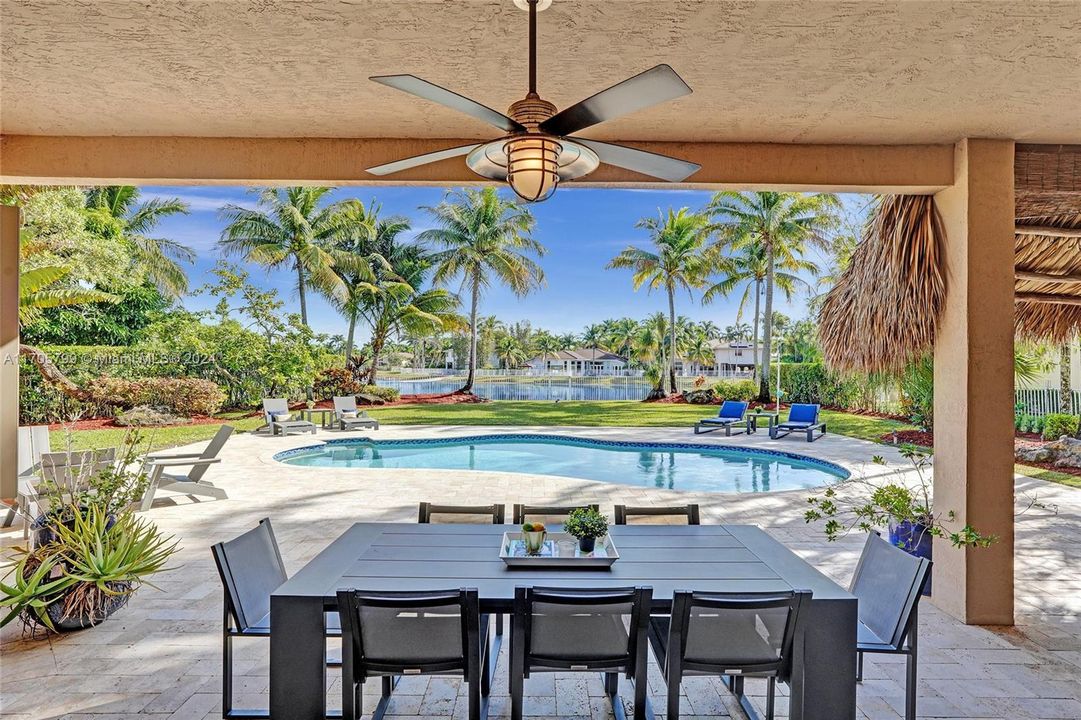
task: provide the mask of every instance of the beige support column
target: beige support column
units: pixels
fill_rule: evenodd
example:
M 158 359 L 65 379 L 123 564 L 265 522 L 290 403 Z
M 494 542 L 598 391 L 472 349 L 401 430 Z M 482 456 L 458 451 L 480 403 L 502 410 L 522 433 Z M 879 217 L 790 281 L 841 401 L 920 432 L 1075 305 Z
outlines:
M 936 343 L 934 361 L 934 506 L 938 513 L 956 512 L 956 519 L 949 527 L 959 530 L 967 524 L 999 539 L 991 548 L 955 550 L 947 540 L 934 539 L 934 604 L 969 624 L 1013 624 L 1014 610 L 1013 350 L 1014 322 L 1014 145 L 1012 141 L 966 139 L 956 146 L 954 185 L 934 196 L 946 226 L 947 301 Z
M 19 410 L 19 323 L 18 318 L 19 296 L 19 240 L 20 212 L 16 206 L 0 206 L 0 499 L 13 500 L 17 491 L 17 434 Z

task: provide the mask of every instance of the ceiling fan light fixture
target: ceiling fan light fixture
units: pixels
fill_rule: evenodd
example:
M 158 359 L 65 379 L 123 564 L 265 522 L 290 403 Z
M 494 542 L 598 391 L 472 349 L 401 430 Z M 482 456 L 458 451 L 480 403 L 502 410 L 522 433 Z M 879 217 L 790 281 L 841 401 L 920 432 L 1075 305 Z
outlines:
M 504 148 L 507 158 L 507 171 L 506 180 L 515 193 L 527 202 L 541 202 L 550 197 L 555 191 L 559 181 L 559 159 L 563 149 L 559 142 L 554 138 L 540 135 L 524 135 L 507 141 Z

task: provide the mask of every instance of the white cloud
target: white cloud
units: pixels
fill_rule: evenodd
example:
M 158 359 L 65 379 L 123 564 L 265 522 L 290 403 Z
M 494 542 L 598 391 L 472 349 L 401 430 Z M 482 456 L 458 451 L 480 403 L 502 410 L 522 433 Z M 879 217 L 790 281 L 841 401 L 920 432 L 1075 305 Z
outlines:
M 194 192 L 155 192 L 151 191 L 142 193 L 141 198 L 146 200 L 155 199 L 178 199 L 187 204 L 191 212 L 211 212 L 216 213 L 226 204 L 235 204 L 246 208 L 253 209 L 257 207 L 256 200 L 244 198 L 239 199 L 235 198 L 228 199 L 216 195 Z

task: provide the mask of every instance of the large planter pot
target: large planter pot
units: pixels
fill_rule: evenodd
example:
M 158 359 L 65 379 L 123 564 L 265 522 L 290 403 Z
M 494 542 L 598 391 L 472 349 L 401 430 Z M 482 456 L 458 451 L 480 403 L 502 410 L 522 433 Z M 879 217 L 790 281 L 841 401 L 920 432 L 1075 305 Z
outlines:
M 124 582 L 108 583 L 110 589 L 123 594 L 110 596 L 97 608 L 93 614 L 80 614 L 65 616 L 65 597 L 47 605 L 46 610 L 55 630 L 62 632 L 68 632 L 88 628 L 99 624 L 126 605 L 130 597 L 131 583 Z
M 51 525 L 51 520 L 44 515 L 40 515 L 31 525 L 31 547 L 32 549 L 44 546 L 59 539 L 57 534 Z M 111 514 L 106 517 L 106 530 L 111 529 L 116 521 L 116 516 Z M 74 520 L 64 521 L 63 525 L 69 529 L 74 529 Z
M 924 524 L 905 521 L 894 525 L 890 525 L 889 536 L 890 543 L 900 548 L 911 555 L 932 561 L 932 536 Z M 923 590 L 923 595 L 930 596 L 932 583 L 929 576 Z

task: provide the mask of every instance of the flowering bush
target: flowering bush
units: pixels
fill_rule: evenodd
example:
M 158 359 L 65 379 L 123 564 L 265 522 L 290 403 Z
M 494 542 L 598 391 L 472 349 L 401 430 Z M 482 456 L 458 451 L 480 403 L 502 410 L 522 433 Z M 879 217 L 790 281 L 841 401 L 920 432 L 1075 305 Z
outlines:
M 132 380 L 104 376 L 91 380 L 86 389 L 95 396 L 120 407 L 129 408 L 144 405 L 165 407 L 174 413 L 187 417 L 193 415 L 212 415 L 219 411 L 225 399 L 225 394 L 215 382 L 197 378 L 147 378 Z
M 361 392 L 363 384 L 356 379 L 351 371 L 340 367 L 333 367 L 322 370 L 316 378 L 314 385 L 314 395 L 320 399 L 329 399 L 335 396 L 342 396 L 355 395 Z

